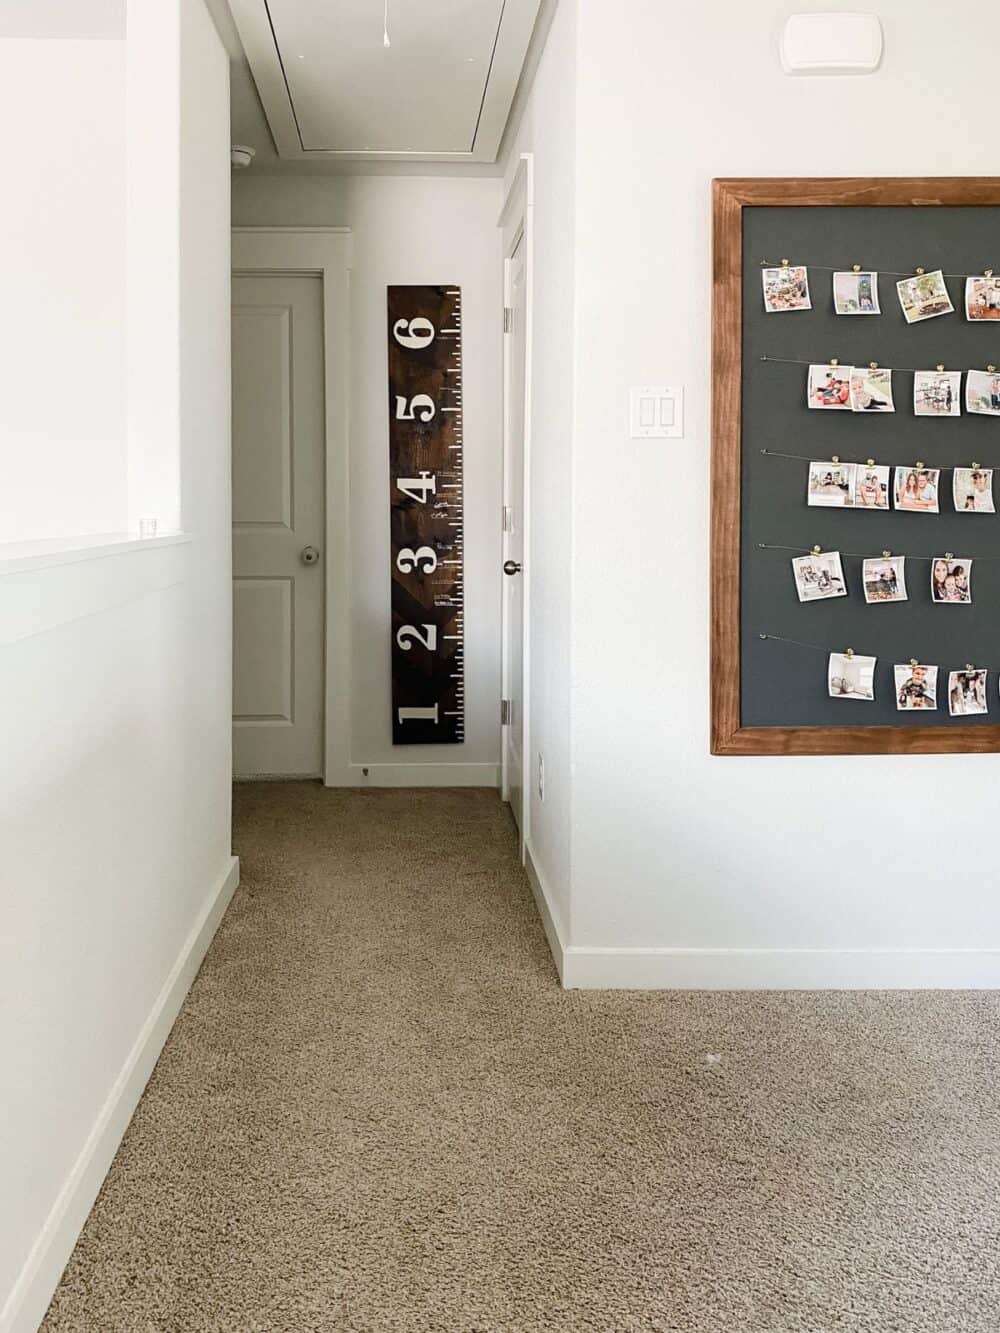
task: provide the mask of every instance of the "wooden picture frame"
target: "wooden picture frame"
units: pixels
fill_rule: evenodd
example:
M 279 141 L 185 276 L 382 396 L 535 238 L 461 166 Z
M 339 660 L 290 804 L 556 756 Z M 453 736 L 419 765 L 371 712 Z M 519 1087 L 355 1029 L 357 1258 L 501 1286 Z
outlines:
M 749 207 L 827 207 L 1000 206 L 1000 178 L 968 177 L 922 178 L 844 178 L 729 178 L 713 180 L 713 295 L 712 318 L 713 382 L 711 496 L 711 752 L 716 755 L 783 755 L 981 753 L 1000 751 L 1000 725 L 916 726 L 742 726 L 740 690 L 741 448 L 743 209 Z

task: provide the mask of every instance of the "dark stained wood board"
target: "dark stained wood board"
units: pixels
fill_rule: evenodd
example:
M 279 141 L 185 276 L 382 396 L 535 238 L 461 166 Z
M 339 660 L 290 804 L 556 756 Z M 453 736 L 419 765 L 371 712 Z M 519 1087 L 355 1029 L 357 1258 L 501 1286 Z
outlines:
M 388 291 L 388 375 L 391 584 L 392 735 L 394 745 L 464 743 L 464 552 L 461 291 L 450 286 L 389 286 Z

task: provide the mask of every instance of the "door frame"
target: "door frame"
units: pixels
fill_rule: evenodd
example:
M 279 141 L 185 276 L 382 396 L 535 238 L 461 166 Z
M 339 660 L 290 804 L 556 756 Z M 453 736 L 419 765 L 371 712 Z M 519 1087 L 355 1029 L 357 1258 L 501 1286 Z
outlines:
M 522 441 L 522 560 L 524 571 L 522 590 L 522 722 L 520 855 L 523 863 L 531 822 L 531 711 L 530 707 L 531 611 L 531 520 L 530 516 L 533 293 L 533 153 L 521 153 L 498 220 L 502 235 L 504 306 L 509 304 L 511 259 L 519 244 L 524 244 L 525 342 L 524 391 Z M 503 341 L 503 504 L 508 502 L 510 435 L 510 335 L 505 333 Z M 502 697 L 506 699 L 510 673 L 506 600 L 502 587 L 504 576 L 501 571 L 501 665 Z M 501 795 L 506 801 L 509 797 L 509 781 L 506 740 L 501 731 Z M 507 559 L 507 535 L 502 521 L 502 559 Z
M 232 227 L 232 267 L 233 274 L 319 276 L 322 284 L 325 433 L 325 535 L 323 557 L 325 584 L 323 694 L 323 781 L 326 786 L 353 785 L 350 764 L 350 591 L 349 460 L 349 275 L 351 255 L 351 232 L 349 228 Z

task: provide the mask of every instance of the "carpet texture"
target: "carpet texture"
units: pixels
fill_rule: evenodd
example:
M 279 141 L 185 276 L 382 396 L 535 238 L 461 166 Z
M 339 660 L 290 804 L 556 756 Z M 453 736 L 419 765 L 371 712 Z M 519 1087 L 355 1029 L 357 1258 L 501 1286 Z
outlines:
M 332 791 L 307 783 L 238 786 L 234 840 L 243 881 L 168 1042 L 42 1326 L 51 1333 L 784 1333 L 996 1333 L 1000 1326 L 1000 995 L 977 993 L 569 993 L 559 990 L 504 808 L 489 791 Z

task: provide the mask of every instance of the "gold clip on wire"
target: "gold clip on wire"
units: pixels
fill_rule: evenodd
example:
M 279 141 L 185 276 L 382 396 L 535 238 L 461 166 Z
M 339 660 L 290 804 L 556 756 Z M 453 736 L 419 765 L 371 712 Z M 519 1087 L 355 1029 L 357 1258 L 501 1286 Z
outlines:
M 788 268 L 790 263 L 789 258 L 781 258 L 781 266 L 784 268 Z
M 911 657 L 910 662 L 911 668 L 915 668 L 919 664 L 917 659 Z
M 993 271 L 990 267 L 984 271 L 983 276 L 989 279 L 993 277 Z
M 944 364 L 938 363 L 936 367 L 937 372 L 944 372 L 945 368 Z
M 852 267 L 852 272 L 858 273 L 862 271 L 862 266 L 858 264 L 854 264 Z
M 834 367 L 839 366 L 839 359 L 835 357 L 831 358 L 828 364 Z
M 869 369 L 873 371 L 879 368 L 877 362 L 873 361 L 869 363 Z
M 923 461 L 919 460 L 914 465 L 916 470 L 924 470 L 924 465 Z
M 950 551 L 946 551 L 944 557 L 945 560 L 950 561 L 954 560 L 954 553 Z
M 974 665 L 970 663 L 965 663 L 966 673 L 972 673 L 976 671 L 976 669 Z
M 986 371 L 991 374 L 996 372 L 996 366 L 993 364 L 988 364 L 986 367 Z
M 849 647 L 845 650 L 844 656 L 849 660 L 854 657 L 854 652 L 853 648 Z
M 831 462 L 836 465 L 840 463 L 840 459 L 839 456 L 835 454 L 831 456 Z
M 872 458 L 868 458 L 866 461 L 866 467 L 871 468 L 875 466 L 875 460 Z
M 814 556 L 818 556 L 822 553 L 822 549 L 818 544 L 811 547 L 811 554 Z
M 915 274 L 919 276 L 923 276 L 926 270 L 922 267 L 917 267 L 915 270 Z
M 977 470 L 980 468 L 980 464 L 974 460 L 971 465 L 972 470 Z
M 890 550 L 883 550 L 882 554 L 883 558 L 890 558 L 892 554 Z

